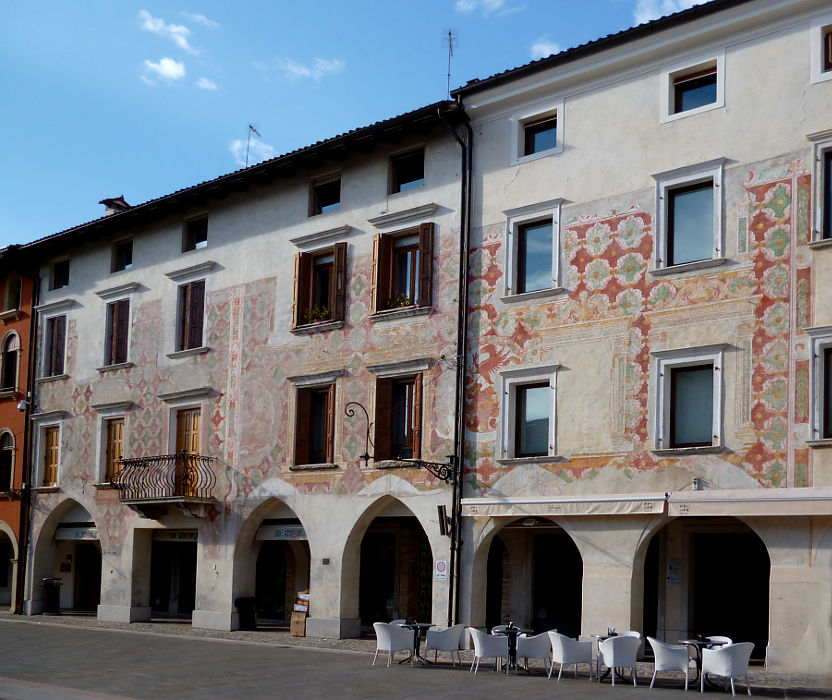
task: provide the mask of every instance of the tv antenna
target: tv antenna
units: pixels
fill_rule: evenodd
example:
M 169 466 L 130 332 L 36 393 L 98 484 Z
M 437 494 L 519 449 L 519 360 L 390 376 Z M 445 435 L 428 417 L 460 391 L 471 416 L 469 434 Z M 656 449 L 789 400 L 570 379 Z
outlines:
M 447 83 L 447 97 L 450 98 L 451 59 L 454 51 L 454 47 L 458 47 L 458 38 L 454 29 L 448 29 L 443 35 L 443 45 L 447 46 L 448 54 Z
M 248 167 L 249 161 L 249 155 L 251 136 L 252 133 L 256 134 L 258 137 L 262 138 L 261 134 L 257 130 L 252 124 L 248 124 L 248 134 L 246 156 L 246 167 Z

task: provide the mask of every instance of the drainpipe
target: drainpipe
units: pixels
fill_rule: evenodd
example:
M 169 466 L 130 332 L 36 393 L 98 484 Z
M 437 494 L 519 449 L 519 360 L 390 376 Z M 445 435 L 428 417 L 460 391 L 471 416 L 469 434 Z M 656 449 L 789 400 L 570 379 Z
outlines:
M 448 626 L 458 623 L 460 590 L 459 581 L 461 538 L 461 500 L 462 496 L 465 434 L 465 375 L 467 351 L 467 309 L 468 287 L 468 264 L 470 235 L 471 187 L 473 132 L 460 100 L 449 105 L 441 115 L 448 125 L 461 150 L 460 252 L 459 263 L 459 289 L 456 360 L 456 416 L 454 432 L 455 468 L 452 495 L 452 515 L 450 560 L 449 564 L 451 579 L 448 614 Z M 464 129 L 464 138 L 460 136 L 455 126 L 449 119 L 450 114 L 457 116 Z

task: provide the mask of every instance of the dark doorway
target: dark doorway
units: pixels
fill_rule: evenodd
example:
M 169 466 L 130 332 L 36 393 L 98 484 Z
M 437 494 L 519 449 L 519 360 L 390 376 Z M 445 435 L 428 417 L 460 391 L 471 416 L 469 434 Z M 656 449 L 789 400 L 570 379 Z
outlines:
M 76 610 L 89 611 L 96 611 L 100 601 L 102 558 L 98 546 L 92 542 L 77 542 L 75 546 L 75 571 L 73 591 L 73 606 Z
M 487 568 L 486 607 L 486 627 L 490 629 L 499 624 L 503 624 L 503 616 L 508 613 L 503 611 L 503 587 L 504 581 L 510 573 L 510 563 L 505 546 L 499 537 L 494 537 L 491 544 L 488 555 Z
M 174 542 L 154 540 L 152 544 L 151 559 L 151 607 L 153 612 L 165 615 L 188 617 L 192 614 L 195 603 L 196 569 L 196 552 L 197 546 L 195 542 Z
M 262 545 L 257 557 L 256 572 L 256 605 L 258 618 L 282 621 L 288 620 L 286 605 L 287 572 L 289 561 L 294 559 L 286 543 L 282 541 L 265 541 Z
M 582 558 L 572 539 L 563 531 L 552 532 L 537 533 L 533 534 L 533 546 L 532 623 L 535 633 L 556 629 L 562 634 L 576 638 L 580 633 L 582 597 Z
M 650 541 L 645 556 L 643 586 L 643 636 L 650 636 L 657 638 L 659 608 L 661 604 L 660 599 L 660 591 L 664 589 L 660 588 L 660 569 L 661 547 L 663 539 L 661 536 L 653 536 Z

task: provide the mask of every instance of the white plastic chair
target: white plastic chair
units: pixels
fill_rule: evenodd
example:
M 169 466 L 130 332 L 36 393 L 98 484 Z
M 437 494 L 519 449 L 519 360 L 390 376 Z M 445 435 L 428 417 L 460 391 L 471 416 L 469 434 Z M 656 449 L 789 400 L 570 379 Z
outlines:
M 599 642 L 598 655 L 596 663 L 600 681 L 600 669 L 603 664 L 611 669 L 612 686 L 615 687 L 615 668 L 631 668 L 633 677 L 633 684 L 637 685 L 636 657 L 641 645 L 640 636 L 618 635 Z
M 496 635 L 504 633 L 508 626 L 509 625 L 497 625 L 491 628 L 490 633 L 492 635 Z
M 388 656 L 387 667 L 390 667 L 395 652 L 400 650 L 409 651 L 412 655 L 414 652 L 413 639 L 413 631 L 391 623 L 377 622 L 373 624 L 377 639 L 377 647 L 372 666 L 374 667 L 379 651 L 388 651 Z
M 683 671 L 685 674 L 685 691 L 688 691 L 690 655 L 687 645 L 673 645 L 662 642 L 648 635 L 647 639 L 653 650 L 655 662 L 654 665 L 654 671 L 649 688 L 653 688 L 656 676 L 659 671 Z
M 517 638 L 516 659 L 524 659 L 524 666 L 528 672 L 528 659 L 543 659 L 545 671 L 549 658 L 551 655 L 551 643 L 547 632 L 532 636 L 522 634 Z
M 498 668 L 497 662 L 500 658 L 504 660 L 508 669 L 508 638 L 503 635 L 492 635 L 473 628 L 469 628 L 469 633 L 474 646 L 474 657 L 470 671 L 474 671 L 475 676 L 478 671 L 480 660 L 484 658 L 495 658 L 495 666 L 494 671 Z
M 425 648 L 425 659 L 429 650 L 435 650 L 434 662 L 436 662 L 438 651 L 445 651 L 451 654 L 452 663 L 456 665 L 458 659 L 461 665 L 461 658 L 459 652 L 460 640 L 465 626 L 461 624 L 440 630 L 427 629 Z M 456 659 L 454 659 L 454 653 L 456 653 Z
M 548 678 L 552 675 L 554 663 L 559 663 L 558 682 L 560 679 L 564 665 L 575 664 L 575 676 L 578 676 L 578 664 L 585 663 L 589 665 L 589 679 L 592 680 L 592 661 L 593 641 L 578 641 L 554 631 L 547 632 L 551 646 L 551 661 Z
M 705 673 L 708 673 L 730 679 L 732 695 L 735 695 L 734 678 L 744 678 L 749 697 L 751 692 L 748 680 L 748 668 L 750 657 L 754 644 L 750 642 L 728 644 L 716 649 L 710 649 L 706 648 L 702 650 L 702 662 L 700 678 L 700 692 L 704 692 Z
M 628 630 L 626 631 L 620 632 L 615 636 L 624 637 L 635 637 L 641 639 L 641 635 L 638 631 L 632 630 Z
M 717 648 L 720 646 L 731 644 L 734 643 L 732 639 L 726 636 L 720 636 L 710 636 L 706 637 L 709 643 L 708 648 Z
M 395 620 L 391 620 L 389 624 L 394 625 L 401 625 L 406 624 L 406 619 L 393 619 Z

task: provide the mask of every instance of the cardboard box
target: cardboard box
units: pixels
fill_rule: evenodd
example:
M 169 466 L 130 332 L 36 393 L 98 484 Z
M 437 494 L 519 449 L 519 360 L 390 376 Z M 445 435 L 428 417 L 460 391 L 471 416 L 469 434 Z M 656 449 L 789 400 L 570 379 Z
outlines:
M 308 604 L 304 602 L 302 603 L 295 603 L 294 606 L 294 612 L 304 612 L 304 613 L 308 612 Z
M 291 616 L 290 627 L 290 632 L 292 636 L 305 637 L 305 627 L 307 614 L 300 612 L 293 612 Z
M 309 601 L 310 599 L 310 594 L 307 592 L 299 592 L 297 595 L 298 600 Z

